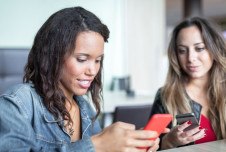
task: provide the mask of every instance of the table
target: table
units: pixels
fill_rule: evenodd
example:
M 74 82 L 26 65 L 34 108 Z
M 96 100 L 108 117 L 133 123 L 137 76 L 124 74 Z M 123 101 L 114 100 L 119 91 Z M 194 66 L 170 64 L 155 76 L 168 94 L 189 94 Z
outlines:
M 222 140 L 221 140 L 210 142 L 200 144 L 196 144 L 194 145 L 188 146 L 177 148 L 170 149 L 166 150 L 162 150 L 161 152 L 226 152 L 226 139 Z

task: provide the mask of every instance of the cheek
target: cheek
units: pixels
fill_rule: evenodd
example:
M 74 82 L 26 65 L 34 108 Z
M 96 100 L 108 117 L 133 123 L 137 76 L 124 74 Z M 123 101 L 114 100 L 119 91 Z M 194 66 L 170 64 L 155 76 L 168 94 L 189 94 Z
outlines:
M 68 70 L 69 75 L 73 76 L 77 76 L 81 74 L 82 72 L 82 68 L 77 66 L 70 66 L 70 68 Z
M 207 53 L 202 55 L 202 60 L 206 66 L 207 65 L 208 67 L 212 67 L 213 62 L 213 58 Z
M 95 74 L 96 77 L 98 73 L 101 72 L 100 69 L 100 64 L 96 64 L 95 69 L 96 73 Z
M 96 74 L 99 72 L 100 68 L 100 64 L 99 63 L 96 67 L 97 70 L 95 71 L 97 71 Z
M 68 63 L 64 68 L 66 68 L 64 70 L 67 74 L 68 77 L 72 76 L 76 76 L 80 74 L 81 72 L 81 68 L 82 70 L 81 66 L 80 66 L 77 64 L 73 62 Z
M 211 68 L 213 64 L 213 60 L 211 59 L 207 59 L 209 60 L 205 60 L 207 61 L 205 62 L 208 68 L 210 69 Z
M 178 55 L 178 62 L 181 67 L 184 67 L 186 62 L 186 60 L 185 56 L 181 55 Z

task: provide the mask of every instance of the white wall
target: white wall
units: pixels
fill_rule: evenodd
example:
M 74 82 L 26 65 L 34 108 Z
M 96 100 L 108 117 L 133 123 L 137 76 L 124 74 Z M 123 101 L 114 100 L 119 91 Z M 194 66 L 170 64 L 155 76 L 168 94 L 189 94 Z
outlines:
M 121 23 L 119 23 L 118 17 L 120 14 L 115 15 L 115 12 L 119 12 L 120 0 L 73 0 L 0 0 L 0 48 L 31 48 L 33 41 L 34 37 L 38 30 L 51 14 L 63 8 L 68 7 L 81 6 L 93 12 L 109 27 L 110 31 L 110 37 L 109 42 L 105 46 L 105 53 L 106 63 L 104 68 L 106 73 L 104 77 L 106 86 L 109 86 L 111 79 L 111 73 L 112 65 L 114 64 L 109 64 L 115 61 L 110 57 L 114 55 L 114 50 L 117 50 L 117 46 L 121 46 L 120 45 L 116 37 L 121 37 L 121 35 L 118 35 L 117 29 L 118 25 L 120 27 Z M 119 63 L 116 62 L 116 64 L 122 64 L 121 62 Z
M 126 15 L 127 23 L 127 38 L 126 38 L 128 46 L 127 45 L 128 52 L 129 64 L 129 72 L 132 76 L 132 87 L 137 93 L 144 94 L 154 94 L 160 86 L 162 86 L 165 80 L 165 76 L 167 71 L 167 63 L 165 47 L 165 0 L 143 0 L 139 1 L 135 0 L 127 0 L 127 17 Z
M 68 7 L 81 6 L 96 14 L 110 29 L 110 37 L 109 42 L 105 46 L 104 77 L 104 85 L 106 90 L 109 88 L 111 80 L 113 76 L 124 76 L 131 73 L 132 79 L 132 87 L 137 93 L 142 92 L 154 93 L 159 86 L 164 82 L 165 74 L 161 69 L 167 66 L 162 66 L 162 62 L 165 62 L 164 48 L 165 42 L 165 0 L 0 0 L 0 48 L 31 48 L 35 34 L 48 17 L 55 12 L 63 8 Z

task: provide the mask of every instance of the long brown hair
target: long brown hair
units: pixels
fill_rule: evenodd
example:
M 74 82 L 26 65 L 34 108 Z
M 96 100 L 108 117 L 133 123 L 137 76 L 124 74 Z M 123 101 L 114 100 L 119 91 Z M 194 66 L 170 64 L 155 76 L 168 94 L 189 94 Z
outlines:
M 69 125 L 72 121 L 69 113 L 65 106 L 66 97 L 61 89 L 59 84 L 62 72 L 62 68 L 65 61 L 66 54 L 72 54 L 75 47 L 76 36 L 77 37 L 79 33 L 86 31 L 93 31 L 99 33 L 103 37 L 105 42 L 107 42 L 109 35 L 109 31 L 106 25 L 103 24 L 97 16 L 81 7 L 75 7 L 71 8 L 66 8 L 59 11 L 50 16 L 49 18 L 42 26 L 35 37 L 34 42 L 28 57 L 28 61 L 25 67 L 25 74 L 23 80 L 24 83 L 32 82 L 36 91 L 43 99 L 45 105 L 50 112 L 58 118 L 59 118 L 59 111 L 64 120 L 69 120 Z M 93 120 L 95 120 L 100 113 L 100 100 L 102 96 L 102 75 L 103 59 L 100 64 L 100 69 L 90 87 L 87 92 L 91 92 L 92 100 L 96 108 L 97 113 Z
M 184 72 L 180 66 L 177 55 L 176 51 L 177 49 L 176 42 L 178 34 L 181 30 L 188 27 L 195 26 L 200 30 L 201 34 L 207 49 L 213 58 L 213 64 L 210 71 L 210 80 L 209 80 L 207 97 L 210 102 L 208 103 L 209 107 L 208 116 L 211 122 L 214 131 L 216 135 L 217 139 L 226 139 L 226 47 L 225 40 L 222 35 L 213 23 L 210 22 L 205 19 L 198 17 L 193 17 L 185 20 L 175 27 L 173 31 L 170 43 L 168 49 L 169 68 L 167 76 L 166 82 L 161 92 L 161 96 L 162 100 L 166 103 L 166 107 L 169 112 L 175 116 L 176 114 L 181 113 L 186 113 L 192 111 L 191 105 L 185 90 L 184 85 L 187 79 L 188 79 L 188 75 Z

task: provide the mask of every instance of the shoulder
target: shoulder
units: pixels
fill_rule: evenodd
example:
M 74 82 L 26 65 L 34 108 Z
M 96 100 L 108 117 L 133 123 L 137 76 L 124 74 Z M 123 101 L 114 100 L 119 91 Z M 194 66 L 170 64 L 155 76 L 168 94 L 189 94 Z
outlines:
M 158 99 L 161 95 L 161 92 L 162 88 L 159 88 L 156 93 L 155 98 L 157 98 L 158 96 Z
M 154 104 L 158 103 L 162 103 L 161 96 L 161 94 L 162 88 L 159 88 L 156 93 L 154 101 Z
M 151 116 L 150 117 L 154 114 L 159 113 L 166 113 L 164 106 L 164 104 L 162 100 L 161 93 L 162 88 L 159 88 L 155 96 L 154 102 L 152 108 L 151 112 Z
M 0 97 L 0 99 L 6 99 L 19 102 L 21 101 L 22 103 L 22 101 L 26 103 L 29 101 L 31 101 L 32 98 L 38 98 L 39 96 L 36 92 L 34 88 L 33 89 L 33 84 L 30 84 L 26 83 L 24 84 L 18 84 L 14 86 L 8 90 L 3 94 Z
M 5 96 L 14 97 L 24 95 L 29 95 L 27 94 L 33 91 L 34 91 L 33 84 L 26 83 L 24 84 L 18 84 L 13 86 L 0 96 L 1 97 L 7 97 Z
M 12 108 L 13 107 L 15 107 L 27 117 L 31 114 L 34 106 L 35 101 L 40 99 L 39 95 L 38 95 L 33 87 L 33 85 L 31 84 L 25 83 L 27 84 L 19 84 L 14 86 L 8 90 L 3 94 L 0 97 L 0 109 L 3 107 L 8 106 Z

